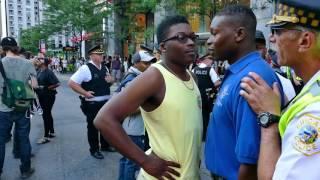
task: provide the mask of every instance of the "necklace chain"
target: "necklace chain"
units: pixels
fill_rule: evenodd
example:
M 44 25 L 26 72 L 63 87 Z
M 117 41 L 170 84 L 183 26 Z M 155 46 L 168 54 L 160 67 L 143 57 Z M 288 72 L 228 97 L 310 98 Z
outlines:
M 192 87 L 190 87 L 184 82 L 186 81 L 184 81 L 175 73 L 173 73 L 175 72 L 171 70 L 168 66 L 163 63 L 160 64 L 162 65 L 170 72 L 182 82 L 182 83 L 187 89 L 192 91 L 193 89 L 194 91 L 194 84 L 192 80 Z M 190 79 L 191 81 L 191 77 L 192 78 L 190 74 L 189 73 Z

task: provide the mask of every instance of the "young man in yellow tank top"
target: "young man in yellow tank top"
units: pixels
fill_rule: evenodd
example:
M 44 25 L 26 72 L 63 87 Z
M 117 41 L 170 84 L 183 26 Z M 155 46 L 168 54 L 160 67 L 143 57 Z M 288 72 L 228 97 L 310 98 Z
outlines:
M 193 78 L 186 68 L 195 60 L 195 41 L 197 37 L 192 30 L 186 18 L 181 16 L 166 17 L 158 27 L 157 32 L 157 38 L 159 43 L 162 56 L 162 62 L 152 66 L 138 77 L 132 81 L 130 85 L 109 101 L 100 111 L 95 120 L 95 125 L 103 135 L 120 153 L 136 162 L 143 169 L 139 174 L 138 179 L 172 179 L 195 180 L 200 179 L 199 171 L 202 127 L 201 106 L 201 97 L 197 86 Z M 122 120 L 140 107 L 144 122 L 149 135 L 151 149 L 145 153 L 132 142 L 121 126 Z

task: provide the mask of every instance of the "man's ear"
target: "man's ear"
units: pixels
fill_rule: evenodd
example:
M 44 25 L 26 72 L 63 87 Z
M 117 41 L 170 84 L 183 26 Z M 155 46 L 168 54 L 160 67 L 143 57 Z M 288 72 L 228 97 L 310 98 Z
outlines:
M 298 41 L 298 47 L 299 45 L 298 50 L 300 52 L 305 52 L 309 50 L 314 46 L 316 46 L 317 42 L 317 38 L 315 33 L 310 32 L 306 31 L 307 32 L 302 32 L 300 37 Z
M 165 53 L 166 51 L 166 47 L 165 43 L 161 42 L 159 45 L 159 50 L 160 48 L 161 53 Z
M 244 27 L 238 27 L 235 31 L 235 41 L 238 43 L 242 41 L 247 35 Z

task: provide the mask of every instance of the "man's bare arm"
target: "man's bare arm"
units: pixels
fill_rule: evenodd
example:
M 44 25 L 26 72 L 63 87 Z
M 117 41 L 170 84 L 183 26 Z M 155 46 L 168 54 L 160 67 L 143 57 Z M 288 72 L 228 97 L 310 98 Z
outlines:
M 246 77 L 242 79 L 241 87 L 244 89 L 239 92 L 248 102 L 253 110 L 258 114 L 263 112 L 267 112 L 271 113 L 275 115 L 280 115 L 280 92 L 276 82 L 271 89 L 268 85 L 261 77 L 254 73 L 249 73 L 250 78 Z M 261 128 L 261 135 L 260 150 L 258 166 L 258 179 L 267 180 L 271 180 L 273 176 L 275 169 L 276 164 L 280 156 L 281 150 L 281 141 L 279 135 L 278 124 L 276 123 L 267 128 Z
M 91 98 L 94 97 L 93 92 L 84 90 L 81 86 L 82 85 L 78 84 L 75 82 L 71 80 L 69 80 L 68 85 L 68 86 L 76 92 L 80 94 L 81 95 L 82 95 L 87 98 Z
M 258 168 L 258 174 L 259 180 L 271 180 L 273 176 L 275 169 L 276 164 L 280 156 L 281 150 L 280 143 L 281 145 L 280 140 L 278 128 L 278 124 L 276 123 L 265 129 L 266 128 L 261 128 L 261 139 L 260 150 Z
M 242 164 L 241 164 L 239 169 L 239 173 L 238 178 L 240 180 L 257 180 L 257 167 L 256 165 Z
M 150 174 L 159 178 L 165 176 L 171 179 L 173 174 L 178 176 L 179 174 L 169 166 L 178 167 L 180 166 L 173 162 L 166 161 L 159 158 L 155 155 L 147 156 L 139 147 L 134 144 L 125 132 L 121 125 L 121 123 L 125 117 L 135 112 L 139 106 L 143 105 L 148 99 L 154 97 L 154 95 L 158 94 L 164 85 L 164 81 L 162 76 L 158 70 L 152 67 L 136 78 L 124 89 L 107 103 L 103 107 L 99 112 L 94 121 L 95 126 L 99 129 L 102 134 L 108 141 L 114 147 L 122 154 L 138 164 Z

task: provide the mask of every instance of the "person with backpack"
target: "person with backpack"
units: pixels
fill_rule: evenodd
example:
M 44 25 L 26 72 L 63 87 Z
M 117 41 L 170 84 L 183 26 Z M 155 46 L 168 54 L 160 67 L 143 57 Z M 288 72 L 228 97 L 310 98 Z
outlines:
M 133 55 L 132 60 L 134 65 L 129 68 L 127 73 L 122 80 L 117 90 L 116 91 L 120 92 L 124 88 L 133 80 L 139 75 L 147 69 L 152 63 L 156 62 L 156 58 L 151 55 L 145 51 L 141 50 Z M 131 139 L 139 148 L 143 150 L 145 146 L 145 133 L 143 120 L 139 108 L 134 113 L 126 117 L 122 125 L 125 131 Z M 136 180 L 136 174 L 140 168 L 135 162 L 123 156 L 120 160 L 119 175 L 118 180 Z
M 1 60 L 0 67 L 1 71 L 0 82 L 0 120 L 0 179 L 1 177 L 5 155 L 5 141 L 9 135 L 13 122 L 15 122 L 15 129 L 20 150 L 19 154 L 21 161 L 20 169 L 21 173 L 21 178 L 25 179 L 31 176 L 34 172 L 34 168 L 31 167 L 31 146 L 29 138 L 30 128 L 30 117 L 26 114 L 34 97 L 32 97 L 33 93 L 29 93 L 37 86 L 36 73 L 35 69 L 31 62 L 19 56 L 19 48 L 15 39 L 11 37 L 6 37 L 2 39 L 1 44 L 3 50 L 6 56 Z

